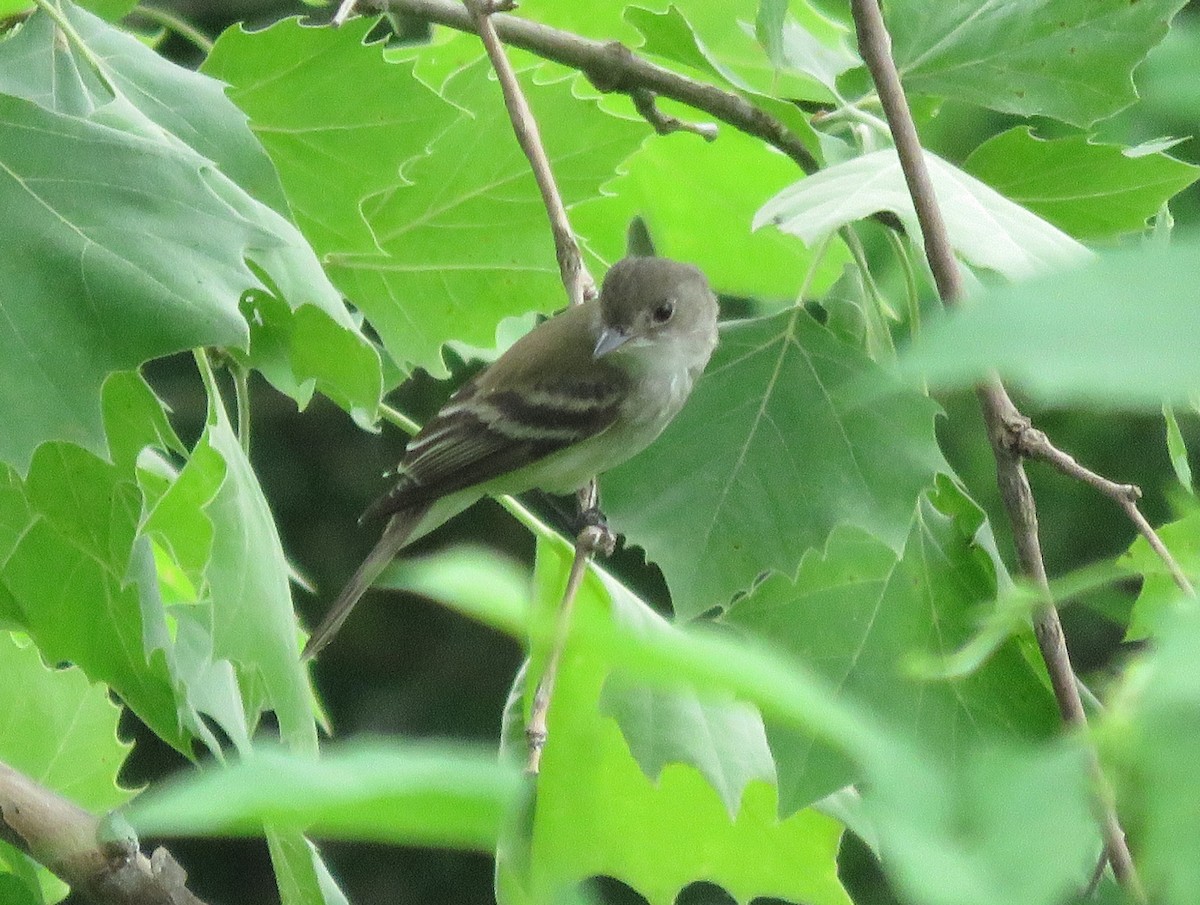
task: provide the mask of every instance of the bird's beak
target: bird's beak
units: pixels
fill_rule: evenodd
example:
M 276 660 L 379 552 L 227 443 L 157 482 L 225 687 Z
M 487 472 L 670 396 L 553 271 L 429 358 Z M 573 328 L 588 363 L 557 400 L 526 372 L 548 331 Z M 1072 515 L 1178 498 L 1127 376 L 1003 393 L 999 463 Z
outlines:
M 593 349 L 593 356 L 597 359 L 615 350 L 624 344 L 630 337 L 629 331 L 616 327 L 604 327 Z

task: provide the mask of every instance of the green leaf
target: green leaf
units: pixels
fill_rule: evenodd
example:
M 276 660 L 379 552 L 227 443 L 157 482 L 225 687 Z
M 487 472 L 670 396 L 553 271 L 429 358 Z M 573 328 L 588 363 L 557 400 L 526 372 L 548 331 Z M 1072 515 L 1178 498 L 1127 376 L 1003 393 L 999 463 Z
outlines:
M 1179 604 L 1183 595 L 1159 555 L 1151 549 L 1144 537 L 1138 536 L 1120 562 L 1143 576 L 1143 581 L 1133 608 L 1126 634 L 1127 641 L 1142 640 L 1156 636 L 1160 625 L 1171 610 Z M 1156 529 L 1157 533 L 1184 573 L 1194 585 L 1200 584 L 1200 508 L 1192 497 L 1187 497 L 1187 507 L 1179 518 Z
M 685 11 L 674 3 L 662 14 L 632 5 L 625 10 L 624 17 L 645 38 L 640 53 L 654 55 L 696 70 L 706 76 L 715 77 L 739 93 L 750 97 L 753 104 L 774 117 L 803 141 L 810 151 L 819 157 L 820 143 L 806 116 L 796 105 L 778 97 L 799 97 L 828 102 L 831 98 L 828 90 L 807 77 L 797 78 L 777 70 L 753 37 L 753 29 L 732 28 L 726 5 L 700 2 L 684 4 Z M 827 40 L 834 46 L 841 47 L 841 35 L 837 27 L 809 11 L 813 22 L 820 22 Z M 831 51 L 814 41 L 820 55 L 830 55 Z
M 1166 153 L 1094 143 L 1082 135 L 1050 140 L 1037 139 L 1026 125 L 996 135 L 975 149 L 962 166 L 965 171 L 1077 239 L 1098 239 L 1146 229 L 1146 221 L 1154 216 L 1167 201 L 1196 180 L 1200 168 L 1169 157 Z
M 1200 244 L 1193 238 L 1169 247 L 1150 246 L 1106 252 L 1087 266 L 988 291 L 927 329 L 900 362 L 906 375 L 921 375 L 935 387 L 970 386 L 995 371 L 1044 403 L 1159 410 L 1163 400 L 1184 404 L 1200 385 L 1200 361 L 1190 340 L 1200 333 Z
M 121 709 L 112 703 L 104 686 L 92 684 L 79 668 L 47 668 L 34 645 L 18 643 L 11 633 L 0 631 L 0 713 L 5 713 L 0 741 L 0 761 L 90 811 L 109 810 L 127 801 L 132 793 L 118 786 L 117 775 L 132 746 L 116 737 Z
M 259 835 L 265 823 L 278 830 L 301 830 L 320 837 L 470 849 L 488 851 L 494 847 L 500 825 L 519 788 L 520 774 L 496 762 L 494 752 L 444 746 L 361 743 L 329 747 L 319 761 L 309 755 L 263 750 L 229 768 L 187 773 L 138 796 L 126 812 L 139 834 L 160 836 Z
M 163 739 L 181 750 L 189 751 L 189 733 L 182 727 L 168 662 L 154 649 L 169 646 L 168 632 L 158 596 L 150 544 L 137 536 L 142 497 L 132 477 L 73 445 L 54 443 L 39 448 L 24 482 L 8 467 L 0 477 L 0 615 L 30 634 L 48 662 L 74 662 L 93 681 L 104 682 Z
M 531 885 L 534 901 L 546 901 L 558 887 L 596 875 L 612 876 L 630 885 L 654 905 L 670 905 L 682 887 L 699 878 L 719 884 L 740 902 L 764 895 L 824 905 L 849 902 L 836 877 L 835 857 L 842 828 L 833 820 L 808 809 L 780 823 L 773 789 L 761 779 L 747 783 L 734 818 L 718 794 L 691 765 L 665 764 L 651 779 L 642 770 L 614 721 L 602 714 L 601 697 L 607 671 L 604 636 L 584 630 L 573 633 L 564 654 L 549 715 L 549 738 L 539 774 L 530 856 Z M 647 641 L 673 630 L 619 584 L 590 571 L 575 603 L 578 627 L 606 619 Z M 568 550 L 539 544 L 537 590 L 542 606 L 558 606 L 570 558 Z M 693 731 L 704 722 L 641 723 L 623 728 L 639 733 L 634 745 L 658 744 L 696 749 L 708 743 L 684 736 L 671 739 L 672 730 Z M 736 758 L 737 738 L 715 743 L 727 761 L 752 776 L 758 768 Z M 742 725 L 740 739 L 755 741 Z M 707 690 L 698 700 L 712 703 Z
M 439 350 L 451 338 L 478 346 L 494 346 L 496 325 L 505 317 L 560 308 L 565 301 L 544 209 L 527 161 L 516 143 L 498 85 L 490 79 L 490 66 L 480 62 L 454 76 L 443 91 L 446 97 L 468 109 L 436 142 L 430 155 L 413 162 L 406 173 L 413 183 L 374 196 L 363 206 L 366 219 L 384 253 L 357 250 L 327 256 L 336 281 L 377 329 L 389 353 L 403 366 L 421 366 L 440 376 L 447 374 Z M 521 80 L 536 116 L 551 165 L 568 206 L 599 195 L 600 186 L 613 177 L 617 165 L 639 146 L 649 130 L 645 123 L 619 119 L 601 111 L 594 102 L 578 100 L 569 81 L 540 85 L 527 72 Z
M 780 67 L 784 64 L 783 49 L 783 29 L 788 5 L 787 0 L 760 0 L 755 23 L 755 36 L 774 66 Z
M 1193 480 L 1186 444 L 1173 409 L 1170 405 L 1164 404 L 1163 413 L 1166 431 L 1166 439 L 1168 451 L 1176 477 L 1180 484 L 1189 494 L 1193 493 Z
M 405 184 L 400 172 L 407 162 L 425 153 L 430 142 L 456 119 L 460 111 L 415 79 L 411 66 L 386 63 L 381 44 L 363 44 L 377 19 L 355 18 L 339 28 L 305 26 L 298 18 L 286 18 L 253 33 L 237 25 L 223 32 L 201 69 L 230 85 L 229 96 L 250 118 L 250 124 L 275 165 L 300 230 L 319 252 L 376 251 L 375 239 L 363 218 L 361 203 L 366 197 Z
M 837 340 L 800 308 L 773 317 L 737 323 L 724 328 L 717 352 L 683 411 L 650 449 L 601 478 L 603 504 L 613 526 L 663 568 L 677 615 L 689 619 L 715 606 L 722 606 L 766 570 L 792 573 L 806 550 L 823 545 L 831 530 L 842 523 L 861 527 L 897 550 L 903 545 L 917 497 L 945 465 L 932 431 L 937 405 L 922 395 L 901 389 L 861 352 Z M 863 402 L 862 384 L 879 382 L 896 390 L 885 403 Z
M 1088 250 L 1067 235 L 929 151 L 924 153 L 953 249 L 971 265 L 996 271 L 1012 280 L 1026 278 L 1035 273 L 1087 260 Z M 874 151 L 827 168 L 788 187 L 768 201 L 755 216 L 754 229 L 769 223 L 802 240 L 811 247 L 844 225 L 884 210 L 898 215 L 911 236 L 921 235 L 912 202 L 895 150 Z
M 299 630 L 290 595 L 289 572 L 271 512 L 256 477 L 218 402 L 199 446 L 217 453 L 225 464 L 225 479 L 205 511 L 212 524 L 212 548 L 205 575 L 211 595 L 211 630 L 213 659 L 227 659 L 236 665 L 249 712 L 254 713 L 255 690 L 261 688 L 267 705 L 276 712 L 281 740 L 298 751 L 316 751 L 317 741 L 314 719 L 315 701 L 306 669 L 299 659 Z
M 347 900 L 326 868 L 316 847 L 297 829 L 282 829 L 272 826 L 265 826 L 265 833 L 280 894 L 281 905 L 348 905 Z
M 914 676 L 911 664 L 919 654 L 944 659 L 974 635 L 980 613 L 997 597 L 997 583 L 994 562 L 973 536 L 974 530 L 940 510 L 936 499 L 918 504 L 903 551 L 898 557 L 889 547 L 857 530 L 835 530 L 824 550 L 807 553 L 794 580 L 772 574 L 731 607 L 724 619 L 788 650 L 840 690 L 864 702 L 896 728 L 952 758 L 964 756 L 984 740 L 1044 739 L 1055 733 L 1060 721 L 1051 693 L 1012 640 L 992 652 L 987 662 L 965 677 L 936 682 Z M 787 814 L 857 779 L 844 759 L 815 747 L 814 738 L 767 725 L 779 775 L 781 805 Z M 939 496 L 966 499 L 947 482 Z
M 1008 113 L 1047 116 L 1085 127 L 1124 108 L 1136 99 L 1131 71 L 1167 32 L 1169 22 L 1186 0 L 1014 0 L 986 3 L 926 3 L 921 0 L 902 0 L 888 5 L 888 25 L 892 38 L 893 53 L 907 91 L 962 100 Z
M 1194 667 L 1200 655 L 1200 614 L 1193 599 L 1174 607 L 1164 618 L 1147 657 L 1133 665 L 1100 730 L 1101 747 L 1116 775 L 1117 804 L 1133 845 L 1139 871 L 1152 901 L 1173 905 L 1189 903 L 1200 880 L 1200 824 L 1191 791 L 1200 783 L 1200 766 L 1193 754 L 1200 741 L 1200 675 Z
M 215 81 L 172 67 L 135 39 L 74 7 L 63 6 L 77 37 L 63 38 L 45 13 L 39 13 L 0 48 L 0 88 L 20 96 L 0 96 L 0 198 L 16 234 L 24 236 L 21 254 L 4 256 L 0 277 L 12 290 L 0 339 L 0 410 L 15 427 L 0 440 L 0 457 L 24 471 L 38 443 L 61 438 L 102 452 L 98 390 L 107 374 L 171 352 L 201 345 L 245 347 L 251 337 L 237 304 L 242 293 L 269 278 L 293 309 L 313 304 L 331 321 L 325 331 L 354 333 L 362 366 L 377 372 L 337 389 L 357 408 L 373 413 L 381 384 L 372 352 L 296 229 L 268 206 L 252 198 L 235 178 L 262 194 L 279 196 L 268 161 Z M 296 378 L 325 378 L 321 371 Z M 63 348 L 80 350 L 64 358 Z
M 809 290 L 817 295 L 834 282 L 849 254 L 837 239 L 819 261 L 810 250 L 775 231 L 750 232 L 754 214 L 762 202 L 795 180 L 796 164 L 743 133 L 727 128 L 713 144 L 689 135 L 653 136 L 622 168 L 626 171 L 606 187 L 615 194 L 579 205 L 573 212 L 573 224 L 599 254 L 612 262 L 624 255 L 624 230 L 635 215 L 644 218 L 659 255 L 696 264 L 704 271 L 715 291 L 721 294 L 778 303 L 794 301 L 810 269 L 815 268 Z M 686 188 L 703 184 L 703 193 Z M 697 228 L 697 224 L 712 224 L 720 227 Z

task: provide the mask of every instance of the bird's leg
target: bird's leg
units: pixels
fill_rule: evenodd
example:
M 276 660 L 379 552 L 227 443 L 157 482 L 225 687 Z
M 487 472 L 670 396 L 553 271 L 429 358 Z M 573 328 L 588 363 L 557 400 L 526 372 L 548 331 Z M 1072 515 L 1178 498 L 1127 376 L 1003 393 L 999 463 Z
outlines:
M 615 549 L 617 537 L 609 526 L 599 504 L 598 491 L 594 480 L 578 492 L 578 524 L 577 535 L 580 543 L 586 547 L 588 552 L 601 553 L 605 556 L 611 556 Z

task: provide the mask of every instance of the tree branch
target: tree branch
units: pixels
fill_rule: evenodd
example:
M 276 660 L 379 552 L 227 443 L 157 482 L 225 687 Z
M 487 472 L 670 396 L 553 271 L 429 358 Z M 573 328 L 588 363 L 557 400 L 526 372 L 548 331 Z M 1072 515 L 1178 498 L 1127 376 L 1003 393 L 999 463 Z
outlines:
M 1035 632 L 1064 722 L 1071 727 L 1086 727 L 1085 716 L 1056 609 L 1052 602 L 1038 535 L 1037 508 L 1024 470 L 1021 446 L 1010 441 L 1014 429 L 1029 423 L 1014 406 L 1000 380 L 994 377 L 976 388 L 997 465 L 997 479 L 1022 567 L 1042 591 L 1045 599 L 1034 615 Z M 918 136 L 891 53 L 890 41 L 877 0 L 850 0 L 860 51 L 876 84 L 922 232 L 926 256 L 944 305 L 956 306 L 964 293 L 962 279 L 937 201 Z M 1112 794 L 1092 752 L 1092 771 L 1100 789 L 1098 807 L 1108 858 L 1120 883 L 1138 900 L 1146 900 L 1112 802 Z
M 97 905 L 205 905 L 185 887 L 186 874 L 165 848 L 159 848 L 148 858 L 140 852 L 135 839 L 102 840 L 104 823 L 93 815 L 6 765 L 0 761 L 0 838 L 33 857 L 70 885 L 72 890 Z
M 645 91 L 686 104 L 748 134 L 758 137 L 791 158 L 805 172 L 811 174 L 820 168 L 818 162 L 799 137 L 777 119 L 756 107 L 738 94 L 687 77 L 644 59 L 619 42 L 600 42 L 514 16 L 498 14 L 489 17 L 499 38 L 505 43 L 579 70 L 602 92 L 634 95 Z M 362 0 L 359 4 L 406 14 L 463 31 L 478 32 L 471 13 L 455 0 Z M 344 19 L 350 12 L 339 9 L 339 15 Z M 343 7 L 355 1 L 345 0 Z
M 551 224 L 562 281 L 572 304 L 581 304 L 596 293 L 595 285 L 583 262 L 533 116 L 492 20 L 496 9 L 511 8 L 512 0 L 463 0 L 471 22 L 482 41 L 499 79 L 514 131 L 535 175 Z M 575 598 L 588 562 L 597 550 L 611 555 L 615 539 L 606 527 L 585 526 L 576 537 L 574 558 L 564 595 L 556 617 L 556 625 L 551 653 L 536 690 L 526 731 L 528 746 L 527 772 L 535 776 L 540 768 L 540 759 L 547 737 L 546 720 L 563 648 L 566 641 Z M 594 512 L 599 501 L 594 477 L 579 493 L 580 513 Z

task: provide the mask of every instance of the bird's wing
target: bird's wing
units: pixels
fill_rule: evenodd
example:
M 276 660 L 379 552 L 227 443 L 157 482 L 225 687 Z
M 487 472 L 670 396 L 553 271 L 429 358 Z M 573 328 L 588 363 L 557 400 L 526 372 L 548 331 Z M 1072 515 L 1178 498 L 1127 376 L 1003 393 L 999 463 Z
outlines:
M 604 431 L 617 419 L 628 379 L 618 368 L 594 369 L 557 382 L 555 386 L 534 385 L 521 388 L 491 389 L 473 381 L 464 386 L 410 442 L 400 463 L 398 483 L 368 510 L 369 515 L 391 514 L 500 477 Z

